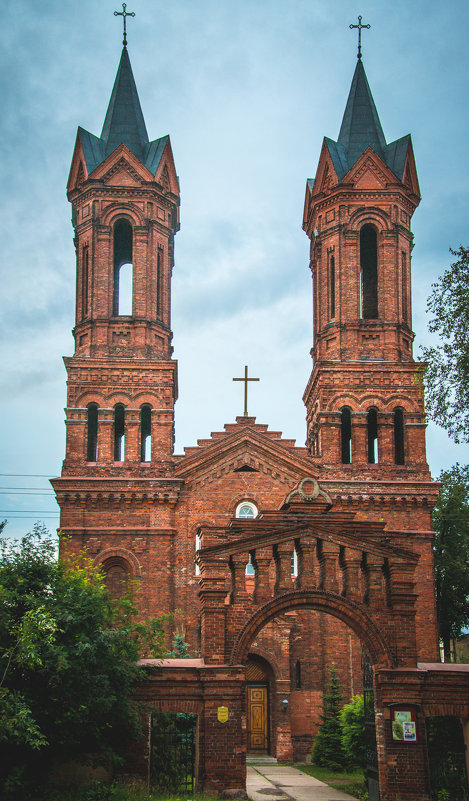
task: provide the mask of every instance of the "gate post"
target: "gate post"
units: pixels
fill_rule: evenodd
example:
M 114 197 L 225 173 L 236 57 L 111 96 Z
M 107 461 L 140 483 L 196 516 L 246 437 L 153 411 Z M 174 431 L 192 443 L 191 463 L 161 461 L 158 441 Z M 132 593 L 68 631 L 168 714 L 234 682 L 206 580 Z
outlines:
M 200 677 L 203 687 L 203 709 L 200 732 L 203 745 L 199 752 L 201 789 L 205 792 L 219 794 L 225 792 L 234 797 L 245 797 L 246 775 L 246 713 L 245 672 L 243 667 L 208 667 L 201 668 Z

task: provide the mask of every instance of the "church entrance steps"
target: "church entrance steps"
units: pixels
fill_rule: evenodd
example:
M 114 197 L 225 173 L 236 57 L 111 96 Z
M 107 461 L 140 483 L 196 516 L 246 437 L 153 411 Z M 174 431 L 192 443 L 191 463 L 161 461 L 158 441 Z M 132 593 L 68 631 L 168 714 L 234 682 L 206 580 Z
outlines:
M 248 797 L 252 801 L 354 801 L 353 797 L 337 789 L 331 787 L 317 779 L 304 773 L 293 767 L 273 764 L 265 765 L 254 765 L 247 760 L 247 776 L 246 789 Z
M 247 754 L 246 759 L 246 765 L 277 765 L 277 760 L 275 757 L 264 754 Z

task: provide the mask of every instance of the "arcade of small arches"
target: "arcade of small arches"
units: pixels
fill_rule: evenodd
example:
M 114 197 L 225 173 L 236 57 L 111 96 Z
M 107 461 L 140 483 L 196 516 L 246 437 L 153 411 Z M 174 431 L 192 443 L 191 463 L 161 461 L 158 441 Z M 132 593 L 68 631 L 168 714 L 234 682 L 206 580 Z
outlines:
M 123 403 L 118 403 L 114 406 L 113 415 L 113 454 L 115 462 L 125 462 L 125 454 L 126 408 Z M 152 406 L 146 403 L 139 408 L 139 427 L 140 459 L 142 463 L 151 461 L 152 428 Z M 87 405 L 86 438 L 86 460 L 91 463 L 98 461 L 98 430 L 99 408 L 96 403 L 92 402 Z
M 404 409 L 400 406 L 396 406 L 392 412 L 393 446 L 393 455 L 394 465 L 405 465 L 405 424 Z M 379 416 L 378 409 L 373 406 L 367 410 L 366 416 L 367 459 L 369 464 L 376 464 L 380 462 L 379 443 Z M 341 459 L 342 464 L 351 464 L 353 456 L 352 451 L 352 409 L 348 406 L 344 406 L 340 411 Z

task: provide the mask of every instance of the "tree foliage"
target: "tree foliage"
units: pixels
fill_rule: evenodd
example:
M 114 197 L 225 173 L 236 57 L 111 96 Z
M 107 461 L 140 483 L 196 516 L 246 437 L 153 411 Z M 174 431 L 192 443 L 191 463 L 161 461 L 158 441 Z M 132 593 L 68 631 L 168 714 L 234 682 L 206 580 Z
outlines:
M 457 251 L 450 251 L 457 259 L 432 286 L 432 293 L 427 302 L 427 311 L 433 316 L 429 324 L 429 330 L 434 333 L 438 333 L 442 341 L 439 345 L 421 348 L 428 365 L 424 379 L 426 390 L 426 405 L 429 416 L 438 424 L 445 428 L 455 442 L 469 441 L 469 249 L 461 246 Z
M 340 721 L 342 729 L 342 745 L 346 760 L 349 767 L 361 767 L 365 768 L 366 763 L 364 703 L 363 695 L 355 695 L 350 702 L 344 705 L 340 712 Z
M 457 464 L 447 471 L 443 471 L 439 477 L 442 485 L 433 513 L 433 525 L 436 533 L 434 547 L 436 595 L 439 635 L 443 642 L 446 660 L 450 660 L 450 640 L 460 635 L 463 628 L 469 624 L 469 467 Z
M 342 729 L 340 719 L 340 712 L 343 699 L 339 677 L 334 662 L 329 669 L 329 681 L 324 693 L 322 709 L 320 716 L 320 726 L 313 743 L 312 758 L 314 764 L 336 771 L 342 770 L 346 764 L 346 759 L 342 745 Z
M 116 763 L 129 739 L 139 735 L 139 712 L 132 693 L 138 677 L 137 659 L 143 648 L 155 656 L 162 656 L 164 632 L 162 619 L 135 625 L 135 608 L 129 596 L 120 603 L 112 601 L 99 572 L 91 567 L 83 554 L 57 562 L 55 544 L 41 527 L 37 528 L 19 542 L 0 541 L 0 794 L 10 791 L 14 797 L 19 797 L 15 787 L 24 792 L 29 777 L 37 787 L 54 764 L 71 758 L 78 759 L 97 753 L 103 763 Z

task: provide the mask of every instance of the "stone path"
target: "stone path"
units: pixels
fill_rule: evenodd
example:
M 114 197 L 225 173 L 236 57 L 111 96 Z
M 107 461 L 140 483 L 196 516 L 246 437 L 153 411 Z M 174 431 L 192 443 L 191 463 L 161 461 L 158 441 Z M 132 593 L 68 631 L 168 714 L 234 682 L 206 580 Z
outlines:
M 291 766 L 277 765 L 275 760 L 271 758 L 260 758 L 255 760 L 247 758 L 247 796 L 253 801 L 357 801 L 353 797 L 314 778 Z

